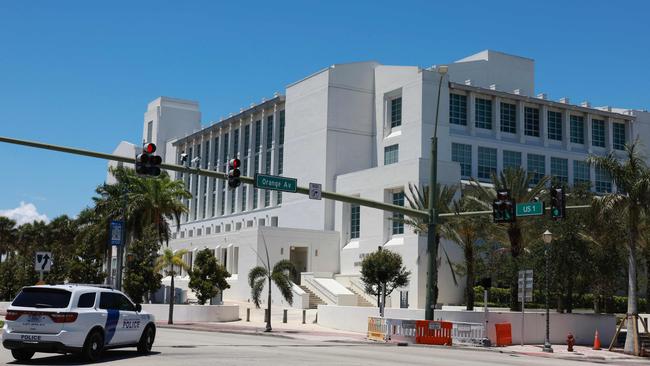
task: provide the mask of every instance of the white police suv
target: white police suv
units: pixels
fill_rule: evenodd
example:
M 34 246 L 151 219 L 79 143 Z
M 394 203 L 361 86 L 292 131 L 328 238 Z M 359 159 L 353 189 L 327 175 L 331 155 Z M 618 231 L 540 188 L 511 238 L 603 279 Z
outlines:
M 156 329 L 152 315 L 142 311 L 141 306 L 135 304 L 120 291 L 91 285 L 79 285 L 67 284 L 63 285 L 31 286 L 23 288 L 13 301 L 7 310 L 2 335 L 2 343 L 5 348 L 10 349 L 14 358 L 20 361 L 30 360 L 35 352 L 58 353 L 81 353 L 89 362 L 97 361 L 104 349 L 127 347 L 136 347 L 140 353 L 149 353 L 154 341 Z

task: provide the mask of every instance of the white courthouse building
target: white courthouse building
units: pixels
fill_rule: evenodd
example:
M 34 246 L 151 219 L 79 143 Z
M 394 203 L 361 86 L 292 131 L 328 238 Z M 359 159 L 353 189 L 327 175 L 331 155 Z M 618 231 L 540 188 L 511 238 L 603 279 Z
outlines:
M 251 177 L 257 172 L 296 178 L 302 187 L 311 182 L 323 184 L 323 189 L 401 205 L 409 183 L 428 185 L 430 142 L 434 126 L 440 74 L 432 67 L 382 65 L 374 61 L 332 65 L 287 86 L 285 91 L 219 121 L 203 124 L 198 102 L 162 97 L 150 102 L 144 116 L 143 140 L 156 143 L 166 162 L 180 164 L 182 152 L 202 168 L 225 172 L 227 160 L 237 156 L 242 162 L 242 174 Z M 364 256 L 380 247 L 400 253 L 412 274 L 409 286 L 393 293 L 388 306 L 424 308 L 426 275 L 426 236 L 418 236 L 409 228 L 389 219 L 392 213 L 328 200 L 312 200 L 303 195 L 256 189 L 246 184 L 230 191 L 225 181 L 177 173 L 171 175 L 184 181 L 193 198 L 187 201 L 188 213 L 182 217 L 181 228 L 170 243 L 171 248 L 191 250 L 185 258 L 190 265 L 197 250 L 209 247 L 232 275 L 223 299 L 250 300 L 247 272 L 269 253 L 272 264 L 281 259 L 291 259 L 300 273 L 294 280 L 295 307 L 309 307 L 310 291 L 324 303 L 350 305 L 374 303 L 373 297 L 364 294 L 359 279 L 360 263 Z M 587 102 L 572 104 L 567 97 L 554 101 L 534 90 L 534 60 L 493 51 L 484 51 L 449 64 L 440 95 L 439 125 L 438 180 L 444 184 L 456 184 L 471 177 L 488 182 L 491 173 L 510 166 L 520 166 L 539 177 L 550 174 L 570 184 L 589 181 L 600 192 L 614 189 L 606 173 L 584 163 L 585 156 L 623 150 L 623 145 L 639 136 L 647 142 L 650 135 L 650 114 L 645 111 L 592 106 Z M 462 304 L 464 281 L 454 286 L 447 264 L 439 267 L 440 304 Z M 452 241 L 443 243 L 452 260 L 462 263 L 462 251 Z M 122 142 L 115 153 L 132 156 L 135 146 Z M 186 286 L 186 272 L 175 283 Z M 285 305 L 278 293 L 273 303 Z

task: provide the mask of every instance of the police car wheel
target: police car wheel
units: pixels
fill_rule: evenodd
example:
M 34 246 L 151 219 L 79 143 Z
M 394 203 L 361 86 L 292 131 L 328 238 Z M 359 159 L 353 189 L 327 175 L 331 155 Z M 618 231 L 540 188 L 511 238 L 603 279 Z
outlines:
M 87 338 L 82 351 L 84 358 L 88 361 L 93 362 L 98 361 L 101 356 L 103 350 L 104 342 L 104 338 L 102 334 L 98 331 L 93 331 Z
M 18 361 L 26 361 L 31 359 L 35 353 L 36 352 L 28 350 L 22 349 L 13 349 L 15 350 L 11 350 L 12 356 Z
M 154 342 L 155 336 L 155 330 L 153 326 L 147 326 L 143 332 L 139 342 L 137 348 L 140 353 L 149 353 L 151 350 Z

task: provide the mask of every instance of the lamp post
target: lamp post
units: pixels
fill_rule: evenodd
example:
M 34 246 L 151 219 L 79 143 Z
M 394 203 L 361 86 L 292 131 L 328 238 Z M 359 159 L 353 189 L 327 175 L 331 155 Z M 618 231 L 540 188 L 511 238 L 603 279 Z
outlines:
M 429 222 L 427 228 L 427 248 L 428 252 L 427 283 L 425 309 L 425 320 L 434 320 L 434 311 L 436 295 L 437 280 L 438 276 L 437 263 L 437 256 L 438 248 L 436 238 L 436 231 L 437 213 L 435 209 L 437 201 L 436 193 L 437 181 L 437 131 L 439 116 L 441 89 L 442 82 L 449 68 L 443 65 L 436 68 L 439 78 L 435 119 L 433 135 L 431 139 L 430 170 L 429 188 L 428 192 L 429 198 L 428 206 L 429 218 Z
M 543 349 L 544 353 L 545 352 L 553 353 L 553 349 L 551 344 L 549 335 L 550 331 L 549 306 L 549 246 L 553 239 L 552 234 L 548 229 L 542 235 L 543 240 L 545 244 L 545 287 L 546 297 L 546 331 L 544 344 Z

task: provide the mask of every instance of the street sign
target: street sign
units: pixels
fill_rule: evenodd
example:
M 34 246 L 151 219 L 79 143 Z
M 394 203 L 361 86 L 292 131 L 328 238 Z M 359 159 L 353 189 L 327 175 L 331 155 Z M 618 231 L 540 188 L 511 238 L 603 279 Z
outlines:
M 111 221 L 110 226 L 110 239 L 111 245 L 116 246 L 121 246 L 122 244 L 123 237 L 124 223 L 123 221 Z
M 35 265 L 34 267 L 36 271 L 41 272 L 48 272 L 51 270 L 52 262 L 52 253 L 50 252 L 36 252 L 35 259 Z
M 519 270 L 518 285 L 518 301 L 522 302 L 522 298 L 525 294 L 525 302 L 533 302 L 533 270 Z
M 254 185 L 256 188 L 273 190 L 289 192 L 295 193 L 297 190 L 297 179 L 271 175 L 256 173 L 254 179 L 255 177 Z
M 524 203 L 520 203 L 516 204 L 516 217 L 536 216 L 540 216 L 544 214 L 544 206 L 543 202 L 528 202 Z
M 321 200 L 322 185 L 319 183 L 309 183 L 309 198 L 312 199 L 317 200 Z

